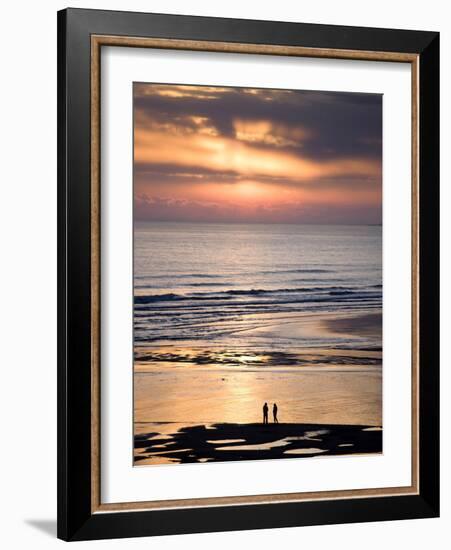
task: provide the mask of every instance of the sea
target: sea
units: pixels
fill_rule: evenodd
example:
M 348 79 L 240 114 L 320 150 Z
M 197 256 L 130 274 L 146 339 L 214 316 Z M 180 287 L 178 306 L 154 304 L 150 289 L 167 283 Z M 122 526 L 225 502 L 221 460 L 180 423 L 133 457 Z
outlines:
M 381 348 L 380 336 L 311 331 L 271 330 L 276 325 L 293 325 L 299 320 L 334 314 L 358 315 L 382 310 L 382 226 L 369 226 L 266 224 L 205 224 L 136 222 L 134 234 L 134 332 L 135 351 L 150 346 L 208 346 L 227 350 L 245 347 L 253 352 L 270 350 L 285 353 L 301 348 L 351 348 L 356 347 Z

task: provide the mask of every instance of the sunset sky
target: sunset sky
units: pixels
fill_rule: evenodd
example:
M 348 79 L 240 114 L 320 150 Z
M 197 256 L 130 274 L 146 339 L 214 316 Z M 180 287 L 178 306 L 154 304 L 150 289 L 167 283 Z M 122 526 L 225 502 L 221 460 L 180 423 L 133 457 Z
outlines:
M 134 173 L 135 219 L 155 221 L 358 224 L 377 224 L 382 222 L 382 95 L 323 92 L 134 83 Z

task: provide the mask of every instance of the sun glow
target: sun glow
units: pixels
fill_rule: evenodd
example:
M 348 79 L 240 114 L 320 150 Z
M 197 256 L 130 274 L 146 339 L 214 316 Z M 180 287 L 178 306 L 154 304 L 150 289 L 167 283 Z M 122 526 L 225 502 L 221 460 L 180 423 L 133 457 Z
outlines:
M 353 103 L 350 98 L 343 102 L 343 94 L 175 85 L 150 85 L 140 84 L 135 86 L 134 164 L 135 168 L 134 186 L 137 216 L 144 219 L 257 221 L 301 223 L 307 219 L 332 223 L 378 222 L 381 217 L 381 185 L 382 175 L 380 118 L 374 119 L 372 112 L 381 114 L 381 101 L 368 98 L 368 107 L 361 99 Z

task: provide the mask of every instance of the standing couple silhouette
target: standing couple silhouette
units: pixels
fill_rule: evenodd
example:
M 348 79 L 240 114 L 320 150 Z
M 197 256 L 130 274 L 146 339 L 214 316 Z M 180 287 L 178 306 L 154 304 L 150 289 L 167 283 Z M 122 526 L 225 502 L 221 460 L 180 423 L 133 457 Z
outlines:
M 268 405 L 265 401 L 263 408 L 263 424 L 267 424 L 269 423 L 268 418 L 268 412 L 269 410 Z M 276 403 L 274 403 L 273 408 L 273 422 L 275 423 L 279 423 L 278 420 L 277 416 L 278 408 Z

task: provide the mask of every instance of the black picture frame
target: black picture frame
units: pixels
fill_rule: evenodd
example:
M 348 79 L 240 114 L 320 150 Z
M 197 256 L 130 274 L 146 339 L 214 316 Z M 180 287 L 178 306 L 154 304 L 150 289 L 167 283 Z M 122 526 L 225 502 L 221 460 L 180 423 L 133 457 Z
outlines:
M 238 530 L 324 524 L 435 517 L 439 515 L 439 33 L 431 32 L 199 17 L 77 9 L 69 9 L 58 12 L 58 537 L 65 540 L 76 540 Z M 123 36 L 234 43 L 261 44 L 350 51 L 397 52 L 417 55 L 419 64 L 418 96 L 419 104 L 418 133 L 419 191 L 419 388 L 419 490 L 417 495 L 387 496 L 294 502 L 109 512 L 97 513 L 92 511 L 91 373 L 92 334 L 91 329 L 91 62 L 91 35 Z

